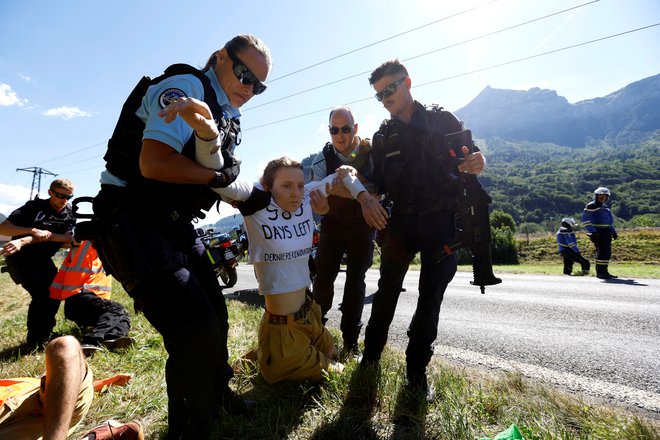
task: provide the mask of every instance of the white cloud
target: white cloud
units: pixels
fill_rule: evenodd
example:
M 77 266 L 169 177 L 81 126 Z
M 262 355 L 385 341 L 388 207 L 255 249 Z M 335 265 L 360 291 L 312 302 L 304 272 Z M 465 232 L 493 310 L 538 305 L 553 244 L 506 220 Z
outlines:
M 16 105 L 20 107 L 26 104 L 29 100 L 19 98 L 15 91 L 14 92 L 9 84 L 0 83 L 0 106 L 9 106 Z
M 32 82 L 32 78 L 30 76 L 19 73 L 18 74 L 19 78 L 20 78 L 24 81 L 29 83 Z
M 19 185 L 14 185 L 0 184 L 0 214 L 8 215 L 15 209 L 26 203 L 30 197 L 30 189 Z
M 71 107 L 61 106 L 61 107 L 49 109 L 42 114 L 49 116 L 60 117 L 67 120 L 79 117 L 90 117 L 91 114 L 82 110 L 77 107 Z

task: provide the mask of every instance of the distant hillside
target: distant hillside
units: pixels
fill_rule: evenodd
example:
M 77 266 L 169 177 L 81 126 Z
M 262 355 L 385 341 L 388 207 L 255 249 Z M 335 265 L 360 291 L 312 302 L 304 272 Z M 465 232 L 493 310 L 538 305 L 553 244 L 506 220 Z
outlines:
M 599 186 L 606 186 L 612 191 L 611 206 L 618 222 L 636 220 L 631 226 L 660 226 L 660 141 L 660 134 L 635 145 L 617 147 L 604 143 L 600 145 L 578 149 L 547 143 L 543 144 L 524 141 L 509 141 L 496 138 L 481 142 L 487 157 L 487 167 L 480 179 L 493 198 L 493 209 L 500 209 L 512 214 L 517 223 L 530 222 L 542 224 L 546 230 L 554 230 L 562 217 L 575 216 L 578 221 L 585 204 L 593 198 L 593 191 Z
M 533 88 L 527 91 L 496 89 L 487 87 L 466 106 L 456 111 L 457 116 L 471 129 L 476 137 L 482 139 L 498 138 L 510 140 L 521 140 L 533 142 L 548 143 L 573 147 L 583 147 L 597 140 L 604 140 L 614 145 L 629 144 L 647 137 L 660 129 L 660 74 L 633 83 L 604 97 L 587 100 L 572 104 L 552 90 Z
M 238 212 L 231 216 L 224 217 L 214 224 L 208 226 L 213 227 L 214 231 L 219 232 L 227 233 L 233 231 L 237 227 L 241 227 L 243 223 L 243 216 Z
M 487 154 L 487 168 L 481 179 L 493 198 L 493 208 L 509 212 L 518 223 L 528 222 L 539 223 L 547 230 L 552 230 L 563 216 L 578 216 L 598 186 L 607 186 L 613 193 L 611 204 L 618 223 L 631 222 L 631 226 L 660 226 L 660 116 L 660 74 L 633 83 L 608 95 L 571 104 L 554 91 L 535 88 L 525 91 L 495 89 L 488 87 L 465 107 L 455 112 L 470 130 Z

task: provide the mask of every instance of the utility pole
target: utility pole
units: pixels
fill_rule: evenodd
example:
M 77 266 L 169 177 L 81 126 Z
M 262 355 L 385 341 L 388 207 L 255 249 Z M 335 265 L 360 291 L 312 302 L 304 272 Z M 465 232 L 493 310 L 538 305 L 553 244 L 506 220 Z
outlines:
M 41 175 L 44 174 L 54 176 L 58 175 L 39 167 L 31 167 L 29 168 L 20 168 L 15 171 L 24 171 L 33 173 L 32 185 L 31 189 L 30 200 L 34 199 L 32 198 L 34 193 L 35 197 L 39 194 L 40 190 L 41 180 Z M 36 187 L 36 195 L 34 192 Z

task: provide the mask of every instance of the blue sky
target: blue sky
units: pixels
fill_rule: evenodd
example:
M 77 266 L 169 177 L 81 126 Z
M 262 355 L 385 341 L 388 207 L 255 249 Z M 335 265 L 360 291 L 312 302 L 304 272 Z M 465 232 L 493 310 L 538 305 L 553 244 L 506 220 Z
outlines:
M 0 201 L 0 213 L 7 214 L 28 200 L 33 176 L 16 168 L 39 167 L 74 180 L 77 195 L 96 195 L 106 141 L 110 136 L 124 100 L 142 75 L 157 76 L 170 64 L 181 62 L 202 66 L 210 54 L 237 33 L 252 33 L 262 38 L 272 51 L 274 66 L 267 91 L 246 104 L 242 110 L 243 142 L 237 150 L 243 161 L 241 178 L 254 181 L 267 160 L 287 154 L 300 160 L 320 150 L 329 137 L 327 131 L 327 111 L 335 105 L 350 104 L 356 113 L 360 134 L 369 138 L 387 114 L 374 97 L 367 79 L 371 70 L 384 61 L 399 57 L 407 66 L 413 82 L 413 97 L 424 103 L 437 103 L 453 111 L 467 105 L 485 87 L 525 90 L 534 87 L 552 89 L 572 103 L 612 93 L 632 82 L 660 73 L 660 26 L 501 66 L 494 66 L 660 23 L 659 0 L 554 0 L 478 0 L 338 1 L 330 2 L 298 1 L 136 1 L 116 0 L 112 2 L 7 0 L 0 3 Z M 573 7 L 568 11 L 502 32 L 497 31 Z M 42 176 L 41 194 L 45 196 L 51 176 Z M 235 212 L 224 204 L 222 216 Z M 216 221 L 222 215 L 210 214 L 208 221 Z

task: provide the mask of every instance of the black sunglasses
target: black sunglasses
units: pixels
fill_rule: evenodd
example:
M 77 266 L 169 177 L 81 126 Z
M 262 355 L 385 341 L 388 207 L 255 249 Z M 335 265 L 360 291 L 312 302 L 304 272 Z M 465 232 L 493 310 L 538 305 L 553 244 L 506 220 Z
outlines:
M 329 127 L 329 131 L 331 135 L 337 135 L 341 129 L 342 134 L 348 134 L 352 132 L 353 128 L 348 125 L 344 126 L 340 128 L 335 126 Z
M 382 102 L 383 97 L 388 97 L 394 94 L 398 86 L 408 77 L 406 75 L 398 80 L 392 83 L 387 86 L 382 90 L 374 95 L 379 102 Z
M 267 86 L 262 83 L 256 76 L 231 50 L 227 49 L 227 52 L 233 63 L 233 72 L 240 83 L 253 86 L 253 94 L 258 95 L 262 93 L 266 90 Z
M 75 196 L 72 194 L 63 194 L 56 191 L 52 189 L 49 190 L 54 194 L 56 198 L 63 200 L 69 200 L 73 198 Z

